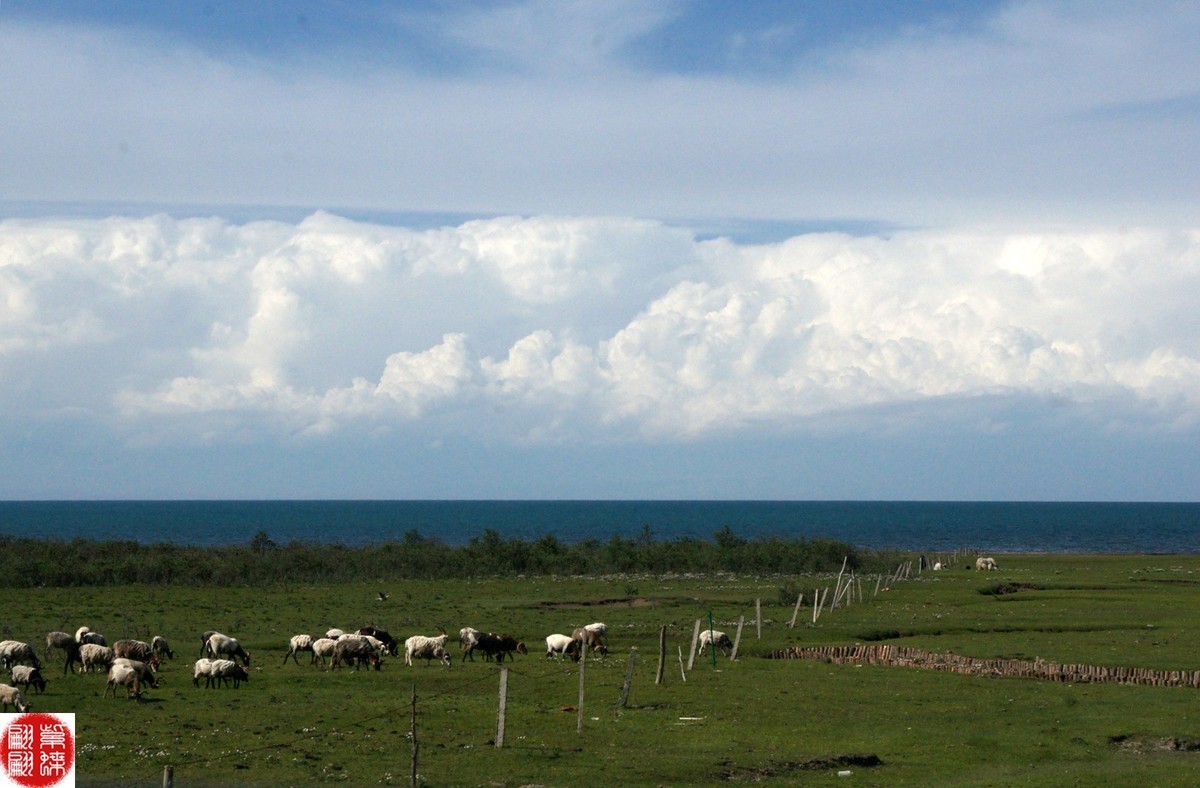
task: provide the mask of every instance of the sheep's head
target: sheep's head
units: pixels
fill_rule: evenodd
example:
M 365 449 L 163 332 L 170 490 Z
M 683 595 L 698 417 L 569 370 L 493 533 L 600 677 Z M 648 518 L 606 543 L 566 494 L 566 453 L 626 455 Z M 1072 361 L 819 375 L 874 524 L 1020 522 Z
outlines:
M 242 658 L 243 666 L 247 667 L 250 665 L 250 661 L 251 657 L 250 652 L 246 651 L 242 651 Z

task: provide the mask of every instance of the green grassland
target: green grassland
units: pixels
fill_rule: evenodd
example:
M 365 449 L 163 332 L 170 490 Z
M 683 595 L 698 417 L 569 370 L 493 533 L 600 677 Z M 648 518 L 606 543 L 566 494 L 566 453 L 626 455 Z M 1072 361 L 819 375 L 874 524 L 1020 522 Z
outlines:
M 87 625 L 109 638 L 166 636 L 177 653 L 143 701 L 103 698 L 104 677 L 63 675 L 59 658 L 46 665 L 48 691 L 27 696 L 38 711 L 76 712 L 80 784 L 159 785 L 164 765 L 174 766 L 176 785 L 397 784 L 410 782 L 412 707 L 416 695 L 419 781 L 429 785 L 715 784 L 756 781 L 890 785 L 1200 785 L 1200 703 L 1200 690 L 992 678 L 901 668 L 768 659 L 770 653 L 791 645 L 854 644 L 872 640 L 968 655 L 1169 669 L 1195 669 L 1200 638 L 1200 556 L 1004 555 L 998 572 L 927 571 L 871 597 L 875 579 L 863 578 L 867 601 L 826 612 L 812 625 L 811 589 L 833 585 L 833 574 L 755 577 L 724 574 L 587 577 L 535 576 L 480 580 L 418 580 L 222 587 L 178 585 L 1 589 L 0 635 L 43 646 L 46 631 Z M 387 660 L 381 671 L 328 670 L 282 662 L 290 635 L 377 624 L 399 637 L 472 627 L 517 634 L 531 650 L 510 664 L 505 747 L 495 747 L 499 670 L 495 663 L 455 661 L 452 668 Z M 190 671 L 206 628 L 238 636 L 252 653 L 251 681 L 238 690 L 193 688 Z M 578 733 L 579 666 L 543 660 L 543 636 L 594 621 L 607 622 L 612 654 L 586 662 L 583 731 Z M 684 682 L 677 654 L 687 655 L 694 621 L 710 614 L 732 637 L 740 615 L 746 618 L 738 660 L 699 658 Z M 782 587 L 806 592 L 795 629 L 787 627 L 793 608 L 781 598 Z M 667 626 L 666 681 L 656 686 L 658 631 Z M 627 708 L 617 706 L 633 648 L 637 655 Z M 755 601 L 762 599 L 762 638 L 755 636 Z M 989 593 L 1004 582 L 1011 593 Z

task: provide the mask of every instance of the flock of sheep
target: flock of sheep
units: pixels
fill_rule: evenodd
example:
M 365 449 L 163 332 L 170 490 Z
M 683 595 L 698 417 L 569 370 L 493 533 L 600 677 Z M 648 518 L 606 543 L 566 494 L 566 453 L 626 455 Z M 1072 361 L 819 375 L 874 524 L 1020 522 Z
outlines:
M 77 664 L 82 674 L 107 670 L 107 682 L 104 695 L 116 697 L 118 688 L 125 688 L 128 697 L 140 698 L 144 687 L 159 688 L 157 673 L 162 660 L 176 656 L 165 638 L 155 635 L 150 642 L 124 638 L 109 646 L 104 636 L 83 626 L 73 635 L 58 631 L 47 633 L 44 656 L 48 659 L 54 648 L 65 653 L 63 674 L 74 673 Z M 449 636 L 443 628 L 438 636 L 411 636 L 401 643 L 378 627 L 365 627 L 351 633 L 334 628 L 318 639 L 306 634 L 292 636 L 284 661 L 298 662 L 298 653 L 310 652 L 310 664 L 332 662 L 332 667 L 347 666 L 380 668 L 382 656 L 404 656 L 405 665 L 414 665 L 414 660 L 437 661 L 448 667 L 453 662 L 445 647 Z M 203 678 L 206 689 L 249 681 L 250 653 L 234 638 L 212 630 L 202 634 L 200 657 L 193 665 L 193 685 L 198 688 Z M 30 707 L 21 690 L 43 692 L 47 683 L 42 674 L 42 662 L 32 645 L 14 640 L 0 641 L 0 660 L 5 670 L 11 670 L 12 684 L 0 684 L 0 705 L 6 713 L 12 705 L 18 712 L 27 712 Z M 569 657 L 577 661 L 585 651 L 601 655 L 608 654 L 607 625 L 598 622 L 575 629 L 571 635 L 553 634 L 545 638 L 547 659 Z M 497 663 L 529 652 L 523 642 L 506 633 L 491 633 L 464 626 L 459 634 L 463 660 L 473 660 L 476 652 Z

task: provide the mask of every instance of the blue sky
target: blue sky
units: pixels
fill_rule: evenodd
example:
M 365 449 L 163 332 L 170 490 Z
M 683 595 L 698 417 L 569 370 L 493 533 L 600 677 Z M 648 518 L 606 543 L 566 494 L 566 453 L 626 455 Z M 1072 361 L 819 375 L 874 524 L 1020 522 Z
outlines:
M 1103 4 L 1064 2 L 788 2 L 184 3 L 4 2 L 0 6 L 0 102 L 12 110 L 0 135 L 0 497 L 748 498 L 1196 500 L 1200 480 L 1200 227 L 1200 12 L 1191 3 Z

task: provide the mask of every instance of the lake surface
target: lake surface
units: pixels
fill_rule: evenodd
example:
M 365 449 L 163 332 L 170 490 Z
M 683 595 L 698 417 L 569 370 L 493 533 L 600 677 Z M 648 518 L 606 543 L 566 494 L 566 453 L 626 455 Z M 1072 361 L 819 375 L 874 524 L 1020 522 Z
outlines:
M 227 545 L 247 542 L 261 530 L 277 542 L 297 541 L 354 545 L 399 540 L 408 530 L 452 544 L 464 544 L 491 528 L 506 537 L 535 539 L 550 533 L 569 543 L 591 538 L 606 541 L 614 535 L 636 538 L 647 524 L 656 540 L 686 536 L 708 539 L 727 524 L 739 536 L 821 537 L 845 541 L 863 547 L 937 551 L 969 546 L 995 552 L 1127 552 L 1200 553 L 1200 503 L 825 502 L 746 501 L 0 501 L 0 533 L 31 537 L 114 539 L 200 545 Z

